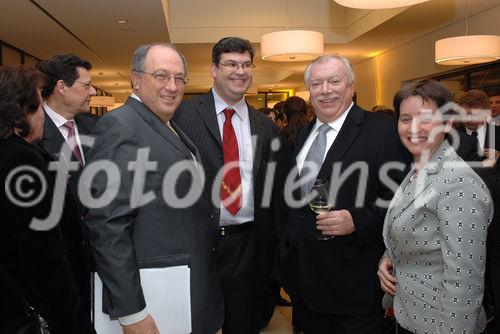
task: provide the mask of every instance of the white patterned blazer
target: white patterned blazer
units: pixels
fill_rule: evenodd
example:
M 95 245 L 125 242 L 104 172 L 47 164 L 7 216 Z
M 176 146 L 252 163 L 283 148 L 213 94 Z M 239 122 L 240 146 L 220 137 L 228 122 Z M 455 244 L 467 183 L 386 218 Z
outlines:
M 384 224 L 383 235 L 388 254 L 393 264 L 393 271 L 398 281 L 394 298 L 394 310 L 397 321 L 404 328 L 414 333 L 440 333 L 469 334 L 478 333 L 478 321 L 483 295 L 487 228 L 493 214 L 493 206 L 489 191 L 482 180 L 456 153 L 445 140 L 439 147 L 423 170 L 417 174 L 413 168 L 398 189 L 389 207 Z

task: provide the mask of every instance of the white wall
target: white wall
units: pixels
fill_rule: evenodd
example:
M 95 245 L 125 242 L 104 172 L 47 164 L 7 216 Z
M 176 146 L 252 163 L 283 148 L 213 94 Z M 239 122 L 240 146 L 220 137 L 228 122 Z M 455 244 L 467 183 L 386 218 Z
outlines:
M 368 110 L 374 105 L 383 104 L 392 108 L 392 99 L 395 93 L 400 87 L 402 81 L 413 79 L 446 71 L 455 68 L 450 66 L 437 65 L 434 61 L 434 44 L 436 40 L 443 38 L 464 35 L 465 29 L 465 21 L 460 21 L 393 49 L 374 57 L 354 65 L 356 76 L 356 88 L 359 105 Z M 489 34 L 500 35 L 500 5 L 469 17 L 469 34 Z

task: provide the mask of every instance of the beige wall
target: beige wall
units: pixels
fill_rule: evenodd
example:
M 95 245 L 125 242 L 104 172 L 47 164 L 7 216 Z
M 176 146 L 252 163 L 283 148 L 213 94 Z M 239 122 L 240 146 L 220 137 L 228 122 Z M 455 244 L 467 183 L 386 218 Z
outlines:
M 465 29 L 465 21 L 460 21 L 386 52 L 354 65 L 356 76 L 356 88 L 359 105 L 368 110 L 374 105 L 381 104 L 392 107 L 392 97 L 400 87 L 402 81 L 413 79 L 450 70 L 455 67 L 438 65 L 434 61 L 434 41 L 443 38 L 464 35 Z M 500 35 L 500 5 L 469 17 L 469 34 L 493 34 Z

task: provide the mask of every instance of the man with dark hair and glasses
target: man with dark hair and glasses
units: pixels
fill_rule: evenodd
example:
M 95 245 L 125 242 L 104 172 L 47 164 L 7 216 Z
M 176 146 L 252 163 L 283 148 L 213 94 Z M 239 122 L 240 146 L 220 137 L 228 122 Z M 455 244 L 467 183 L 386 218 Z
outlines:
M 96 91 L 92 85 L 90 71 L 92 67 L 88 61 L 71 54 L 62 54 L 39 62 L 35 67 L 45 74 L 47 79 L 41 93 L 44 99 L 43 108 L 45 116 L 43 137 L 39 143 L 55 160 L 74 161 L 80 161 L 79 170 L 71 171 L 67 183 L 67 194 L 64 201 L 63 215 L 60 221 L 66 253 L 70 262 L 85 308 L 90 315 L 91 295 L 91 275 L 94 265 L 88 241 L 88 231 L 84 225 L 85 208 L 78 198 L 78 192 L 77 187 L 81 170 L 85 164 L 86 147 L 82 143 L 80 136 L 88 135 L 95 124 L 96 119 L 89 114 L 91 97 L 96 95 Z M 72 152 L 71 156 L 64 157 L 61 148 L 66 141 L 69 145 Z
M 193 189 L 201 190 L 203 184 L 194 174 L 184 172 L 188 168 L 197 172 L 201 159 L 197 148 L 171 119 L 183 96 L 187 79 L 187 66 L 185 58 L 171 44 L 155 43 L 138 47 L 132 57 L 132 94 L 123 106 L 100 118 L 92 133 L 96 135 L 96 142 L 89 153 L 89 162 L 112 161 L 118 169 L 121 179 L 116 197 L 106 206 L 90 209 L 87 218 L 92 249 L 96 258 L 96 267 L 104 287 L 104 311 L 113 319 L 118 319 L 125 334 L 157 334 L 159 319 L 153 317 L 154 311 L 144 298 L 145 282 L 142 269 L 176 266 L 189 266 L 189 281 L 191 330 L 178 328 L 186 325 L 180 321 L 168 324 L 169 328 L 178 327 L 177 332 L 214 333 L 221 328 L 223 320 L 223 300 L 216 269 L 216 256 L 211 250 L 215 247 L 208 200 L 202 193 L 191 201 L 185 199 Z M 107 179 L 104 172 L 93 177 L 91 188 L 93 194 L 101 194 L 107 190 Z M 144 174 L 133 168 L 131 164 L 138 166 L 140 152 L 146 152 Z M 179 166 L 184 171 L 174 178 L 169 172 Z M 165 282 L 167 288 L 173 288 L 170 282 Z
M 271 149 L 271 143 L 278 135 L 278 129 L 268 117 L 252 108 L 245 100 L 244 96 L 252 82 L 253 59 L 255 52 L 249 41 L 238 37 L 227 37 L 218 41 L 213 48 L 210 72 L 213 78 L 213 87 L 210 92 L 189 100 L 183 101 L 175 114 L 173 119 L 199 148 L 206 177 L 205 184 L 205 192 L 210 199 L 212 226 L 217 246 L 214 250 L 218 261 L 218 272 L 224 297 L 225 318 L 222 330 L 224 334 L 239 333 L 258 333 L 263 313 L 263 302 L 269 282 L 274 256 L 276 233 L 270 204 L 263 200 L 265 179 L 267 166 L 276 159 L 276 149 Z

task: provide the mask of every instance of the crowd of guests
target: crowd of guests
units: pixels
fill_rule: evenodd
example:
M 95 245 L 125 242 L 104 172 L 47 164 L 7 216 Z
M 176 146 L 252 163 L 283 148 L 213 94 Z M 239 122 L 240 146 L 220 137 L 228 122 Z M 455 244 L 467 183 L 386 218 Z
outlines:
M 397 333 L 500 333 L 499 155 L 498 98 L 477 90 L 466 92 L 455 104 L 451 91 L 442 83 L 424 79 L 404 85 L 394 96 L 394 111 L 382 105 L 366 112 L 353 101 L 355 74 L 347 58 L 329 54 L 315 59 L 305 68 L 304 80 L 310 94 L 309 102 L 295 95 L 269 109 L 257 111 L 244 101 L 251 83 L 255 50 L 245 38 L 225 37 L 213 46 L 210 72 L 214 87 L 207 93 L 182 102 L 188 75 L 186 58 L 171 44 L 157 43 L 139 46 L 132 55 L 132 94 L 123 106 L 98 119 L 87 114 L 91 97 L 95 95 L 88 62 L 74 55 L 59 55 L 40 62 L 35 68 L 0 67 L 0 180 L 2 187 L 0 206 L 4 233 L 0 234 L 0 333 L 21 333 L 34 317 L 55 333 L 96 333 L 90 318 L 92 273 L 96 271 L 103 283 L 102 310 L 119 322 L 124 334 L 159 333 L 157 313 L 148 308 L 140 268 L 189 265 L 191 333 L 258 333 L 269 320 L 269 295 L 276 300 L 282 286 L 292 299 L 294 331 L 307 333 L 382 334 L 386 329 L 384 306 L 393 310 Z M 327 212 L 315 213 L 308 204 L 316 194 L 310 189 L 316 179 L 329 180 L 333 206 Z M 104 161 L 110 162 L 106 170 L 85 179 L 85 167 Z M 162 178 L 182 162 L 191 172 L 182 171 L 171 185 Z M 104 206 L 82 199 L 82 184 L 89 185 L 92 197 L 106 202 Z M 177 203 L 190 195 L 193 188 L 201 191 L 186 207 Z M 205 177 L 195 176 L 201 166 Z

